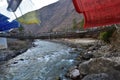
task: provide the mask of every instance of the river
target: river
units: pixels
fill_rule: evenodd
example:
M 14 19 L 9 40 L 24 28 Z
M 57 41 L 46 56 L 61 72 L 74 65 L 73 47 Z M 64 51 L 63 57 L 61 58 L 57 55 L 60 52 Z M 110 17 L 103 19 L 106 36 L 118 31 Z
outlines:
M 67 70 L 67 69 L 73 65 L 74 65 L 74 58 L 75 58 L 77 54 L 70 54 L 71 48 L 65 45 L 60 44 L 46 41 L 38 40 L 37 39 L 34 43 L 36 46 L 29 49 L 27 51 L 20 55 L 10 60 L 3 65 L 0 66 L 0 80 L 56 80 L 56 78 L 60 77 L 64 78 L 63 76 Z

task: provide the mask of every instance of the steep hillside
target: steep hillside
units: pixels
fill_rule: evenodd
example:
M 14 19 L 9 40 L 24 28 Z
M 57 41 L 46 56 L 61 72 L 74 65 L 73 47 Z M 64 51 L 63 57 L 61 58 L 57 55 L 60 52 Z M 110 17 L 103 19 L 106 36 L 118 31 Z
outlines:
M 43 8 L 39 10 L 37 10 L 37 13 L 41 22 L 41 24 L 39 25 L 34 25 L 36 24 L 32 25 L 24 25 L 26 30 L 32 32 L 40 33 L 40 32 L 55 31 L 59 31 L 71 28 L 73 23 L 73 19 L 76 19 L 76 21 L 80 22 L 82 19 L 83 18 L 82 15 L 78 14 L 75 10 L 73 5 L 72 0 L 60 0 L 59 2 L 52 4 Z

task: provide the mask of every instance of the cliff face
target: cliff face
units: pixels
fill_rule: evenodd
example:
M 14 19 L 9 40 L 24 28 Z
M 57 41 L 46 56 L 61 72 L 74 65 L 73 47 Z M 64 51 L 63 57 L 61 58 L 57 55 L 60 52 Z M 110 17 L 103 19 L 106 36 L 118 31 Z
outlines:
M 82 19 L 83 18 L 82 15 L 78 14 L 75 10 L 73 5 L 72 0 L 60 0 L 59 2 L 52 4 L 43 8 L 39 10 L 37 10 L 37 12 L 38 16 L 41 21 L 40 25 L 34 25 L 36 24 L 32 25 L 24 25 L 27 32 L 28 31 L 35 32 L 37 33 L 51 31 L 59 31 L 71 28 L 73 23 L 73 19 L 76 19 L 76 21 L 80 22 Z

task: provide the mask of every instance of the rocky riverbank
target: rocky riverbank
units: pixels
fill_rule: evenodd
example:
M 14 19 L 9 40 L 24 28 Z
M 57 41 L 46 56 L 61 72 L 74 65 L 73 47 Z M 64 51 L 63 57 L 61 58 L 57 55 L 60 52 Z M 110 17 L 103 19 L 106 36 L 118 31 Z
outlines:
M 32 41 L 28 40 L 24 40 L 12 39 L 7 39 L 8 43 L 8 47 L 9 48 L 0 50 L 0 64 L 4 63 L 4 62 L 13 58 L 17 56 L 18 55 L 22 54 L 23 53 L 29 48 L 32 46 Z
M 52 40 L 55 42 L 61 43 L 69 46 L 72 47 L 73 51 L 72 49 L 71 53 L 74 54 L 74 51 L 78 53 L 78 57 L 76 58 L 77 64 L 78 65 L 75 65 L 69 69 L 68 70 L 66 73 L 65 77 L 66 77 L 71 80 L 119 80 L 120 78 L 120 54 L 119 50 L 120 48 L 114 48 L 114 46 L 110 44 L 106 44 L 100 41 L 92 39 L 63 39 L 59 40 Z M 14 40 L 9 39 L 8 42 L 8 44 L 9 48 L 4 50 L 0 50 L 1 54 L 0 55 L 0 60 L 4 62 L 5 61 L 10 59 L 24 52 L 29 48 L 32 46 L 32 41 L 24 40 Z M 115 45 L 115 47 L 118 47 L 120 45 Z M 59 78 L 58 78 L 57 80 L 63 80 Z M 118 38 L 118 40 L 116 39 L 118 42 L 119 40 Z M 114 43 L 114 42 L 115 41 L 111 42 Z
M 120 55 L 119 48 L 114 48 L 114 46 L 110 44 L 106 44 L 102 42 L 97 40 L 87 39 L 70 39 L 72 40 L 66 39 L 62 39 L 64 40 L 56 41 L 57 42 L 62 42 L 64 44 L 68 44 L 66 45 L 72 46 L 75 51 L 79 52 L 79 56 L 76 59 L 78 63 L 74 66 L 69 69 L 65 76 L 71 80 L 119 80 L 120 78 Z M 81 49 L 82 47 L 82 51 Z

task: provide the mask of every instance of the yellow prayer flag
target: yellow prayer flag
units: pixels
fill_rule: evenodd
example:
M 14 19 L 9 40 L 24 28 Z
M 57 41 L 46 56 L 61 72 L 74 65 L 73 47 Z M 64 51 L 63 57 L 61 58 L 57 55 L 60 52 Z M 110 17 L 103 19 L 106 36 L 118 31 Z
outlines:
M 18 19 L 19 22 L 25 24 L 40 24 L 40 20 L 39 19 L 36 11 L 31 11 L 33 12 L 30 12 L 26 14 L 19 18 Z

